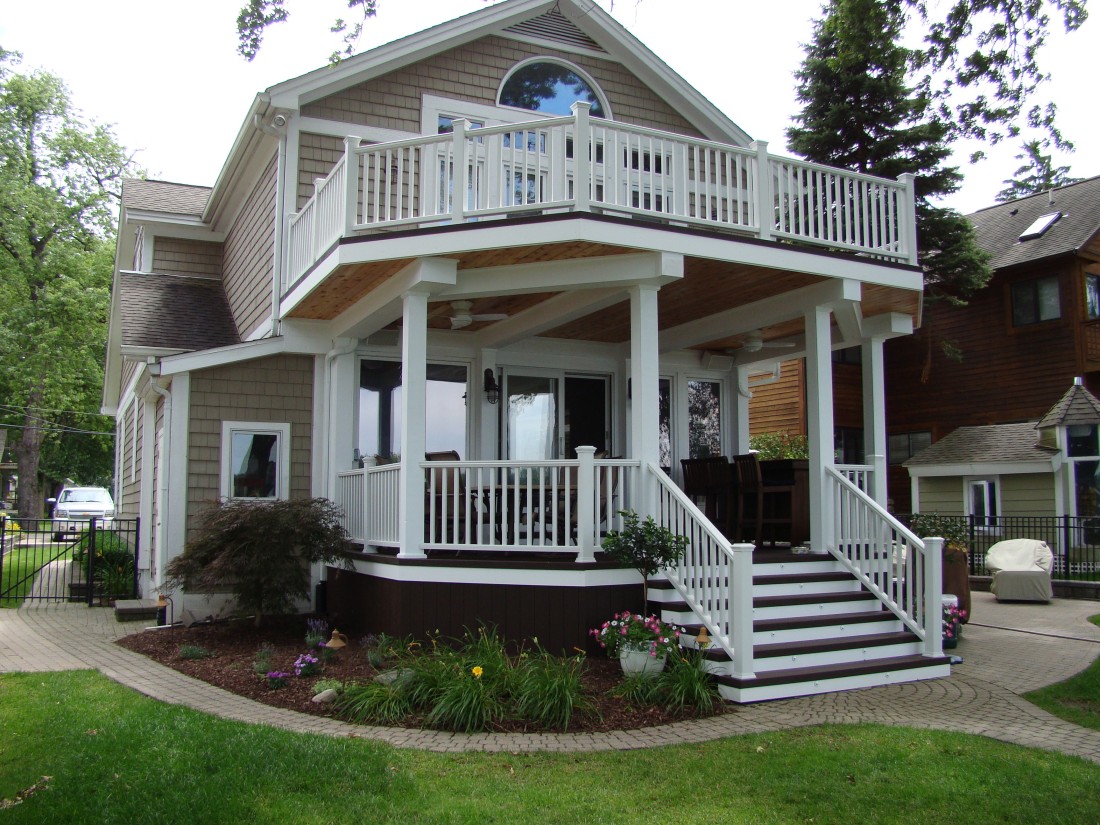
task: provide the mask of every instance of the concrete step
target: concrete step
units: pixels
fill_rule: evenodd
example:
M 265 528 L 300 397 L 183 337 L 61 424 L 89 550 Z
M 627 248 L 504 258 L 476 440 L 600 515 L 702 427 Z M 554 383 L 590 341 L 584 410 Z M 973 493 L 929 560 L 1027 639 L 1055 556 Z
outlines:
M 115 600 L 115 617 L 118 622 L 156 620 L 158 609 L 156 600 L 148 599 L 133 599 L 129 600 Z

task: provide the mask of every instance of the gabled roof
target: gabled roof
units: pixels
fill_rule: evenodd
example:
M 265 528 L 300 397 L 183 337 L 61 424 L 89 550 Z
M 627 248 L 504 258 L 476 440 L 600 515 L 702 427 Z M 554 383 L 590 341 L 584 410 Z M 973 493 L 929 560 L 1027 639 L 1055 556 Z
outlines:
M 123 181 L 122 192 L 122 206 L 127 209 L 200 217 L 207 204 L 212 190 L 208 187 L 141 179 L 128 179 Z
M 240 339 L 220 280 L 211 278 L 144 273 L 120 272 L 118 283 L 123 348 L 158 350 L 166 349 L 192 351 L 240 343 Z
M 1080 182 L 984 209 L 967 216 L 977 231 L 978 245 L 992 255 L 991 265 L 994 270 L 1081 250 L 1100 229 L 1100 175 Z M 1025 241 L 1019 241 L 1020 235 L 1040 217 L 1061 211 L 1061 217 L 1039 236 Z
M 1058 450 L 1038 445 L 1038 434 L 1034 422 L 1008 424 L 960 427 L 942 439 L 921 451 L 904 463 L 906 468 L 934 465 L 958 465 L 962 464 L 1049 462 Z
M 1065 394 L 1043 417 L 1035 427 L 1040 428 L 1080 425 L 1093 425 L 1100 424 L 1100 402 L 1082 385 L 1074 384 Z

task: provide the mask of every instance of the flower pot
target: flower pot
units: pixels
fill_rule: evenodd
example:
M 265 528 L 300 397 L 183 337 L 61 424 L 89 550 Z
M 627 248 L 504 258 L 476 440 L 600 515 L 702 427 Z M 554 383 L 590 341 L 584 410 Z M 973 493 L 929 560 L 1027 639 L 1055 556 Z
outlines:
M 620 653 L 620 665 L 625 675 L 641 674 L 654 677 L 663 671 L 666 663 L 666 656 L 655 657 L 650 655 L 648 649 L 638 650 L 624 648 Z

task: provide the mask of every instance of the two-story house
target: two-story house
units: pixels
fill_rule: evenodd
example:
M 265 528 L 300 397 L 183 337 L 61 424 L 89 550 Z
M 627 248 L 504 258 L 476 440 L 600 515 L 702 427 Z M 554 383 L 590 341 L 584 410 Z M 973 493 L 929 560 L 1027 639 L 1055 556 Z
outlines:
M 130 180 L 123 195 L 103 407 L 117 417 L 117 497 L 124 514 L 142 516 L 141 583 L 148 595 L 164 586 L 164 565 L 181 552 L 198 515 L 216 499 L 325 496 L 341 504 L 353 543 L 349 569 L 314 570 L 340 627 L 403 635 L 494 622 L 508 638 L 536 636 L 550 649 L 587 645 L 587 631 L 621 608 L 642 608 L 638 575 L 601 559 L 599 538 L 631 509 L 689 537 L 688 553 L 650 597 L 667 618 L 707 629 L 726 658 L 721 675 L 726 696 L 744 701 L 946 675 L 939 630 L 938 551 L 909 535 L 884 512 L 884 467 L 838 471 L 833 463 L 832 350 L 858 346 L 865 357 L 866 443 L 885 444 L 883 342 L 911 331 L 922 306 L 910 179 L 885 180 L 777 156 L 745 133 L 597 6 L 575 0 L 509 0 L 272 87 L 256 97 L 213 187 Z M 728 540 L 677 487 L 679 458 L 747 453 L 749 377 L 774 342 L 805 355 L 810 435 L 810 540 L 806 555 L 757 552 Z M 177 605 L 198 604 L 209 594 L 175 594 Z

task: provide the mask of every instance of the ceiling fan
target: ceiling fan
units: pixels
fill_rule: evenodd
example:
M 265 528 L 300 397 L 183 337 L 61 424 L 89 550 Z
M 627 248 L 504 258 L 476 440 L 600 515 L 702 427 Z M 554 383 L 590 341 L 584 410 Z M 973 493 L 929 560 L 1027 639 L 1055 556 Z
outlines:
M 493 313 L 471 314 L 472 302 L 464 300 L 451 301 L 452 314 L 450 318 L 452 330 L 457 330 L 468 326 L 475 321 L 484 322 L 505 320 L 510 316 L 505 313 Z
M 796 343 L 780 341 L 768 342 L 763 340 L 763 331 L 758 329 L 747 332 L 741 339 L 740 344 L 740 351 L 751 353 L 758 352 L 764 348 L 787 349 L 796 347 Z

